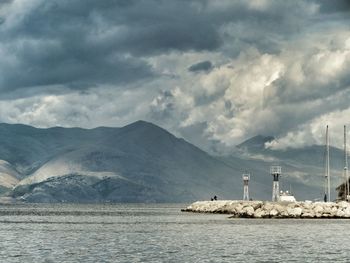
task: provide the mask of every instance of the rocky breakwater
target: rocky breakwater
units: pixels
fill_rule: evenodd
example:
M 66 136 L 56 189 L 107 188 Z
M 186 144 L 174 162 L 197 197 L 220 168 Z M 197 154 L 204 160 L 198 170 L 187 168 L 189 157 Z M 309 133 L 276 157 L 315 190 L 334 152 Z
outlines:
M 232 201 L 229 200 L 225 201 L 197 201 L 181 211 L 187 212 L 210 213 L 215 213 L 228 214 L 236 218 L 350 218 L 350 203 L 344 201 L 338 202 L 313 202 L 309 201 L 301 202 L 279 202 L 257 201 Z

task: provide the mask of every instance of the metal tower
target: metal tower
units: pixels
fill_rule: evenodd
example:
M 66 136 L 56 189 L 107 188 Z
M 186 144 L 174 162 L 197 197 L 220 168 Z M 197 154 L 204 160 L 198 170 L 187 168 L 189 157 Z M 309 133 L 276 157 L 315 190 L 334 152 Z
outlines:
M 347 153 L 347 149 L 346 132 L 346 125 L 344 125 L 344 177 L 345 181 L 344 188 L 344 199 L 348 201 L 350 200 L 349 182 L 348 173 L 348 166 Z
M 249 201 L 249 187 L 250 175 L 249 173 L 245 173 L 242 175 L 243 183 L 243 200 L 248 201 Z
M 329 202 L 331 200 L 330 197 L 330 169 L 329 150 L 329 139 L 328 124 L 326 127 L 326 149 L 325 168 L 325 172 L 324 191 L 324 200 L 325 202 Z
M 276 202 L 277 200 L 278 202 L 280 194 L 279 189 L 279 177 L 281 174 L 281 166 L 271 166 L 270 169 L 270 173 L 273 177 L 273 184 L 272 197 L 272 201 Z

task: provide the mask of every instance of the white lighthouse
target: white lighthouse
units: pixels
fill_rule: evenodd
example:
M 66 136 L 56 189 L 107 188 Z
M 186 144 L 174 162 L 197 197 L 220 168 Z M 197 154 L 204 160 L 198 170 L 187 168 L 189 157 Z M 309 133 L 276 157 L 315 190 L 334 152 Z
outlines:
M 273 182 L 272 197 L 272 201 L 275 202 L 279 201 L 280 194 L 279 189 L 279 177 L 281 174 L 281 166 L 271 166 L 270 169 L 270 173 L 273 177 Z
M 249 187 L 250 175 L 249 173 L 245 173 L 242 175 L 243 183 L 243 200 L 248 201 L 249 201 Z

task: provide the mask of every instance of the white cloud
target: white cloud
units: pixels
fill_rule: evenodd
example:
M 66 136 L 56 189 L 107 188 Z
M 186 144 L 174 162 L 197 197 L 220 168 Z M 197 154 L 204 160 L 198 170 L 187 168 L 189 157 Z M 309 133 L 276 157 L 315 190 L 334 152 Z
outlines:
M 173 106 L 180 112 L 186 112 L 186 114 L 179 114 L 171 120 L 183 127 L 205 122 L 207 126 L 204 132 L 205 136 L 231 147 L 239 143 L 246 138 L 259 134 L 275 136 L 279 139 L 271 143 L 268 147 L 280 148 L 291 147 L 299 147 L 316 143 L 322 143 L 322 133 L 327 119 L 337 118 L 338 122 L 345 122 L 346 118 L 341 118 L 334 113 L 348 108 L 347 102 L 350 98 L 349 89 L 350 74 L 349 69 L 350 58 L 347 43 L 347 38 L 337 39 L 336 48 L 334 42 L 329 42 L 321 45 L 317 42 L 317 48 L 313 45 L 312 38 L 318 39 L 320 35 L 316 34 L 303 42 L 297 41 L 302 47 L 291 44 L 282 52 L 278 54 L 265 54 L 250 48 L 243 52 L 235 59 L 214 69 L 210 73 L 187 79 L 175 89 L 182 95 L 176 100 L 172 100 Z M 184 101 L 192 101 L 184 107 Z
M 303 124 L 299 126 L 293 131 L 289 132 L 284 136 L 267 143 L 266 143 L 265 147 L 273 149 L 298 148 L 311 145 L 316 144 L 320 145 L 325 144 L 325 135 L 326 125 L 329 125 L 330 144 L 339 148 L 343 148 L 343 129 L 344 125 L 347 125 L 347 136 L 349 136 L 350 123 L 349 118 L 350 111 L 350 107 L 340 111 L 338 110 L 331 112 L 325 114 L 315 118 L 308 123 Z
M 121 126 L 126 125 L 133 121 L 144 119 L 150 102 L 153 97 L 144 90 L 140 89 L 132 90 L 116 90 L 109 87 L 101 88 L 101 86 L 98 90 L 87 93 L 82 93 L 72 92 L 68 94 L 58 95 L 43 95 L 5 101 L 0 102 L 0 117 L 3 122 L 14 123 L 22 123 L 40 127 L 50 127 L 55 126 L 92 128 L 98 126 Z

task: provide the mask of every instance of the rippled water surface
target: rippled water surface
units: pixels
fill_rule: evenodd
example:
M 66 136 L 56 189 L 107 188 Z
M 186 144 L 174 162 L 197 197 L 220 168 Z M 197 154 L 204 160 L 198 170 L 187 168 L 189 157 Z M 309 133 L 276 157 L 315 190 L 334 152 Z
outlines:
M 0 205 L 0 262 L 335 262 L 350 262 L 349 238 L 350 234 L 350 220 L 288 220 L 228 219 L 227 215 L 181 213 L 180 209 L 185 205 L 68 205 Z

